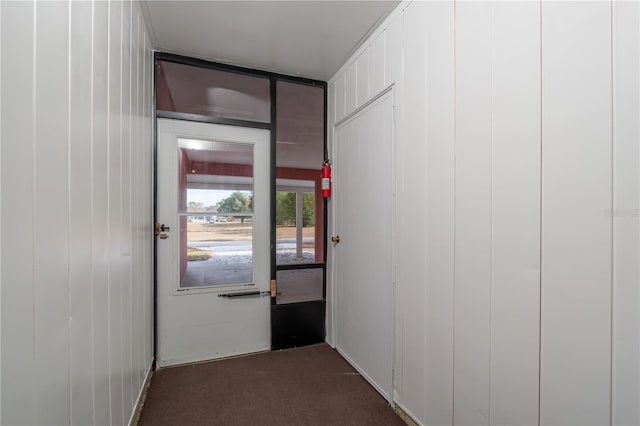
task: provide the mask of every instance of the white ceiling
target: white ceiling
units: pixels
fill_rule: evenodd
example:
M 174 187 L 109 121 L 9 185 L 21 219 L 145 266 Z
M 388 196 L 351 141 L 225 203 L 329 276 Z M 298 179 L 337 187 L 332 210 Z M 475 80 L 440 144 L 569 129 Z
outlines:
M 291 1 L 179 1 L 141 0 L 151 31 L 151 38 L 156 49 L 198 58 L 326 81 L 335 73 L 361 41 L 392 9 L 397 0 L 319 1 L 303 0 Z

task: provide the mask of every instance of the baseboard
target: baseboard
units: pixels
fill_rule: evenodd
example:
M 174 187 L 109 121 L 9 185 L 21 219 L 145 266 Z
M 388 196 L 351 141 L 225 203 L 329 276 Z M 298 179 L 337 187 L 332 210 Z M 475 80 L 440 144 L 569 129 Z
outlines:
M 387 395 L 387 391 L 380 386 L 356 363 L 345 353 L 338 347 L 336 345 L 336 351 L 357 371 L 377 392 L 384 398 L 388 401 L 390 405 L 393 405 L 393 397 L 392 393 Z
M 422 426 L 422 423 L 417 420 L 409 411 L 396 401 L 394 405 L 394 410 L 405 423 L 410 426 Z
M 138 395 L 136 404 L 128 423 L 129 426 L 136 426 L 140 418 L 141 413 L 150 383 L 151 378 L 153 374 L 153 371 L 150 365 L 145 376 L 145 380 L 143 384 Z

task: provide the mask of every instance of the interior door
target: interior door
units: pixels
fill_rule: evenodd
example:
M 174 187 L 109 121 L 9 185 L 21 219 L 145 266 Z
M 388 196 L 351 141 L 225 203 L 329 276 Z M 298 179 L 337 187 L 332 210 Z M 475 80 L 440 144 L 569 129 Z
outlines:
M 334 157 L 335 173 L 335 227 L 340 240 L 333 245 L 335 266 L 336 340 L 337 350 L 390 402 L 392 394 L 393 302 L 392 250 L 392 216 L 393 196 L 392 192 L 393 124 L 393 92 L 388 92 L 337 127 L 335 133 Z
M 157 257 L 158 365 L 165 366 L 256 352 L 270 349 L 270 185 L 270 138 L 267 130 L 164 119 L 158 119 Z

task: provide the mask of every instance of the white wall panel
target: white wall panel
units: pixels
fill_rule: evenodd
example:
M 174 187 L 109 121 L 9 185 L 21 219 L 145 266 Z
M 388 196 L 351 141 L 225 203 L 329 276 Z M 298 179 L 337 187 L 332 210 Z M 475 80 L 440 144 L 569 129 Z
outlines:
M 2 5 L 0 2 L 0 187 L 1 189 L 2 175 L 2 163 L 1 159 L 2 155 L 2 101 L 1 103 L 2 95 L 2 45 L 1 41 L 2 27 Z M 2 260 L 1 251 L 2 243 L 1 245 L 2 238 L 1 225 L 0 227 L 0 337 L 2 328 L 1 325 L 1 316 L 2 307 L 1 298 L 2 276 L 1 272 L 2 268 Z M 0 388 L 0 420 L 2 417 L 2 404 L 1 385 Z M 1 222 L 2 202 L 0 197 L 0 224 Z M 1 341 L 0 344 L 0 366 L 1 364 L 1 356 L 2 352 L 1 347 Z M 1 370 L 0 372 L 0 383 L 1 381 Z
M 454 260 L 454 121 L 454 5 L 450 2 L 428 2 L 425 21 L 426 37 L 426 186 L 426 262 L 425 303 L 426 323 L 424 327 L 426 338 L 425 395 L 423 424 L 433 426 L 451 424 L 453 413 L 453 354 Z
M 152 284 L 154 279 L 153 274 L 153 253 L 155 236 L 147 230 L 153 228 L 153 194 L 152 190 L 153 186 L 154 165 L 153 161 L 154 157 L 152 141 L 154 137 L 152 121 L 152 108 L 153 78 L 150 78 L 154 71 L 152 51 L 145 25 L 140 25 L 141 35 L 141 52 L 143 63 L 141 83 L 144 89 L 141 96 L 143 108 L 141 132 L 141 140 L 146 142 L 143 146 L 144 154 L 143 158 L 144 182 L 143 186 L 146 190 L 143 196 L 145 203 L 142 213 L 144 219 L 143 228 L 144 246 L 143 253 L 145 257 L 144 268 L 144 278 L 143 283 L 152 283 L 145 285 L 145 295 L 143 301 L 144 307 L 143 311 L 146 328 L 143 337 L 145 353 L 145 371 L 149 372 L 149 367 L 155 355 L 153 351 L 154 345 L 153 298 L 154 292 Z
M 541 404 L 540 423 L 546 425 L 570 424 L 601 425 L 610 423 L 611 353 L 611 261 L 612 219 L 609 213 L 612 207 L 611 74 L 611 4 L 606 2 L 570 3 L 543 2 L 542 9 L 542 244 Z
M 94 2 L 93 65 L 93 119 L 92 164 L 93 256 L 92 267 L 93 289 L 93 326 L 94 330 L 93 343 L 94 385 L 94 420 L 96 424 L 108 424 L 110 420 L 109 366 L 108 289 L 108 201 L 106 195 L 108 191 L 107 162 L 108 126 L 108 21 L 109 15 L 107 2 Z
M 345 114 L 348 115 L 352 113 L 355 110 L 357 102 L 357 61 L 353 61 L 349 66 L 346 71 L 346 80 L 345 84 L 346 100 L 346 104 Z
M 109 357 L 111 397 L 110 401 L 111 411 L 111 423 L 116 424 L 123 424 L 125 420 L 123 401 L 123 342 L 121 338 L 122 330 L 122 281 L 123 265 L 121 259 L 121 247 L 123 234 L 122 223 L 121 185 L 122 151 L 121 114 L 122 80 L 121 69 L 122 55 L 122 2 L 115 1 L 109 3 L 108 110 L 108 138 L 107 145 L 108 153 L 107 157 L 108 161 L 107 173 L 108 179 L 108 279 L 109 325 Z
M 92 40 L 85 35 L 92 33 L 92 2 L 70 2 L 70 59 L 69 63 L 70 81 L 74 82 L 69 89 L 70 102 L 69 111 L 69 240 L 69 300 L 70 322 L 69 358 L 71 393 L 70 424 L 85 425 L 93 423 L 93 401 L 92 392 L 86 391 L 92 388 L 93 369 L 92 364 L 92 297 L 93 289 L 91 265 L 92 261 L 92 205 L 87 200 L 87 194 L 91 194 L 92 158 L 92 130 L 91 126 L 92 112 L 91 98 L 92 92 Z
M 460 425 L 489 425 L 490 371 L 491 262 L 492 140 L 492 66 L 491 33 L 492 17 L 491 2 L 466 2 L 456 4 L 456 139 L 455 144 L 456 168 L 455 179 L 456 195 L 455 218 L 455 343 L 454 410 L 454 423 Z
M 35 64 L 34 163 L 33 167 L 35 210 L 43 209 L 43 214 L 36 214 L 34 218 L 34 231 L 36 240 L 34 246 L 34 296 L 36 400 L 38 404 L 36 423 L 64 424 L 69 422 L 69 392 L 59 392 L 60 388 L 69 389 L 69 362 L 68 243 L 69 221 L 68 169 L 69 117 L 68 107 L 69 91 L 69 62 L 60 58 L 68 58 L 69 12 L 67 3 L 37 2 L 35 19 L 37 23 Z
M 32 425 L 36 423 L 36 405 L 33 396 L 35 389 L 34 353 L 35 347 L 33 337 L 34 320 L 33 315 L 34 280 L 33 267 L 34 235 L 33 228 L 34 221 L 33 172 L 34 140 L 33 112 L 35 108 L 33 86 L 34 4 L 26 2 L 3 2 L 0 40 L 2 59 L 1 83 L 2 141 L 2 189 L 2 242 L 2 296 L 1 393 L 2 417 L 0 423 L 18 425 Z
M 402 106 L 402 122 L 403 136 L 398 146 L 397 168 L 399 185 L 396 194 L 396 226 L 398 239 L 404 243 L 397 246 L 396 283 L 397 300 L 404 308 L 396 312 L 402 328 L 402 375 L 398 378 L 402 392 L 402 397 L 399 401 L 405 409 L 419 418 L 424 418 L 424 390 L 425 346 L 424 342 L 425 302 L 425 225 L 426 205 L 424 186 L 425 178 L 426 141 L 425 110 L 425 36 L 426 2 L 413 2 L 404 12 L 404 34 L 406 42 L 404 48 L 404 64 L 405 74 L 401 84 L 412 89 L 403 91 Z
M 369 73 L 370 69 L 369 62 L 369 50 L 365 49 L 356 60 L 357 79 L 356 100 L 356 108 L 361 106 L 369 100 Z
M 398 81 L 402 78 L 402 54 L 403 48 L 402 44 L 403 38 L 403 14 L 400 13 L 396 16 L 393 19 L 385 29 L 385 86 L 392 84 Z
M 132 321 L 133 317 L 132 306 L 131 253 L 131 164 L 132 160 L 131 155 L 131 83 L 130 79 L 131 65 L 130 57 L 131 33 L 131 14 L 132 2 L 123 2 L 122 16 L 121 69 L 121 156 L 122 160 L 121 169 L 121 179 L 122 237 L 120 255 L 120 260 L 122 267 L 122 289 L 120 305 L 122 321 L 123 397 L 123 404 L 124 420 L 128 421 L 127 416 L 132 411 L 135 396 L 133 386 Z
M 124 424 L 129 420 L 152 359 L 151 314 L 152 283 L 151 206 L 151 53 L 136 2 L 2 2 L 0 75 L 2 79 L 2 216 L 2 375 L 1 380 L 2 424 Z M 139 239 L 135 245 L 131 239 L 134 234 Z M 135 96 L 136 111 L 130 106 Z
M 335 81 L 336 90 L 335 101 L 335 123 L 336 123 L 343 119 L 346 115 L 346 72 L 343 72 Z
M 397 238 L 389 243 L 396 247 L 395 400 L 421 424 L 637 424 L 640 419 L 640 294 L 640 229 L 639 62 L 640 6 L 635 2 L 601 2 L 428 2 L 422 29 L 418 27 L 418 2 L 400 4 L 331 81 L 337 83 L 361 53 L 369 50 L 370 98 L 376 91 L 380 39 L 384 39 L 384 85 L 396 82 L 397 115 Z M 411 235 L 407 223 L 411 217 L 427 217 Z M 421 43 L 426 51 L 426 65 L 419 59 Z M 408 194 L 420 186 L 423 192 L 414 192 L 411 205 Z M 426 148 L 415 141 L 426 136 Z M 424 243 L 414 236 L 425 232 Z M 419 115 L 427 122 L 417 125 Z M 425 337 L 414 337 L 419 329 Z
M 385 32 L 383 31 L 374 39 L 369 48 L 369 96 L 372 97 L 381 92 L 385 85 Z
M 491 339 L 491 400 L 490 423 L 498 425 L 532 425 L 538 422 L 540 252 L 540 123 L 540 2 L 494 2 L 493 13 L 492 178 Z
M 612 391 L 612 425 L 629 425 L 640 424 L 640 241 L 640 129 L 640 6 L 638 2 L 613 2 L 613 9 L 613 195 L 613 279 L 614 293 Z

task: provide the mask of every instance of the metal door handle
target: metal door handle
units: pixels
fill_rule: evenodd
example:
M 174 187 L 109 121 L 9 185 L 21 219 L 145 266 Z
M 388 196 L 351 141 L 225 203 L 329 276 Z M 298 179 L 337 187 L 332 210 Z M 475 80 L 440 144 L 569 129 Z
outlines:
M 331 241 L 335 244 L 341 243 L 340 242 L 340 237 L 338 234 L 337 236 L 333 236 L 331 237 Z
M 247 297 L 263 296 L 270 295 L 270 291 L 248 291 L 244 292 L 240 292 L 224 293 L 218 294 L 218 297 L 232 298 Z

